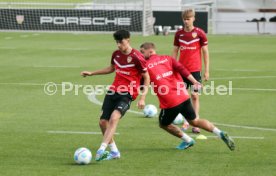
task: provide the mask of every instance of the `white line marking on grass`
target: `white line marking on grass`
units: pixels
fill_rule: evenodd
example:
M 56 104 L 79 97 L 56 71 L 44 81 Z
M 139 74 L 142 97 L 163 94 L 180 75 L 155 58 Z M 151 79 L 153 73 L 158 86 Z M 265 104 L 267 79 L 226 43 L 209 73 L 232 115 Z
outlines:
M 272 128 L 263 128 L 259 127 L 245 126 L 230 124 L 216 123 L 214 122 L 215 125 L 228 127 L 239 128 L 250 129 L 255 130 L 270 131 L 276 131 L 276 129 Z
M 88 132 L 74 131 L 47 131 L 47 133 L 56 134 L 80 134 L 95 135 L 102 135 L 102 133 L 100 132 Z M 119 133 L 114 133 L 117 135 L 119 135 Z
M 257 137 L 243 136 L 230 136 L 231 138 L 236 139 L 247 139 L 258 140 L 262 140 L 265 138 L 263 137 Z M 219 140 L 219 137 L 217 136 L 205 136 L 208 138 L 218 138 Z M 189 134 L 189 136 L 196 137 L 199 135 L 193 134 Z
M 261 70 L 255 70 L 251 69 L 253 70 L 249 69 L 214 69 L 212 70 L 218 71 L 222 71 L 237 72 L 258 72 Z M 262 71 L 264 71 L 263 69 Z
M 211 69 L 217 71 L 234 72 L 275 72 L 275 70 L 265 70 L 251 69 L 225 69 L 220 68 L 216 69 Z
M 50 50 L 59 50 L 72 51 L 87 51 L 91 49 L 86 48 L 50 48 Z
M 79 66 L 43 66 L 35 65 L 30 67 L 39 68 L 82 68 Z
M 241 79 L 259 79 L 272 78 L 276 78 L 276 76 L 272 76 L 274 75 L 270 76 L 250 76 L 236 77 L 222 77 L 212 78 L 209 80 L 226 80 Z
M 30 36 L 28 35 L 22 35 L 19 37 L 24 38 L 28 38 Z
M 3 39 L 8 40 L 12 39 L 12 37 L 6 37 Z
M 270 89 L 256 88 L 231 88 L 234 90 L 247 91 L 276 91 L 276 89 Z
M 0 47 L 0 49 L 7 50 L 12 50 L 17 48 L 14 47 Z
M 43 48 L 41 49 L 52 50 L 57 50 L 72 51 L 87 51 L 91 49 L 85 48 Z M 21 49 L 22 48 L 10 47 L 0 47 L 0 49 L 13 49 L 13 50 L 17 49 Z M 23 37 L 22 35 L 21 38 L 27 38 L 28 36 Z
M 245 91 L 276 91 L 276 89 L 271 89 L 257 88 L 231 88 L 232 90 Z M 220 88 L 215 88 L 207 87 L 204 89 L 210 90 L 211 89 L 215 89 L 216 90 Z
M 0 83 L 0 85 L 12 85 L 27 86 L 43 86 L 46 84 L 44 83 Z M 56 85 L 60 85 L 62 84 L 58 84 Z
M 216 125 L 230 127 L 235 128 L 239 128 L 250 129 L 255 130 L 270 131 L 276 131 L 276 129 L 270 128 L 265 128 L 255 127 L 245 126 L 237 125 L 229 124 L 225 124 L 213 122 Z M 88 100 L 93 103 L 98 105 L 102 105 L 102 102 L 97 99 L 95 94 L 91 94 L 88 96 Z M 142 114 L 144 113 L 132 110 L 127 111 L 133 113 L 138 114 Z

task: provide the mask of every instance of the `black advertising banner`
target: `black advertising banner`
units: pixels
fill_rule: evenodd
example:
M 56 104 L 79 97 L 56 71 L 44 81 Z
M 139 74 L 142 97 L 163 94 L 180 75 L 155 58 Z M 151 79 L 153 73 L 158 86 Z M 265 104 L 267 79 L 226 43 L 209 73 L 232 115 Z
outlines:
M 142 32 L 142 11 L 112 10 L 90 10 L 68 9 L 0 9 L 0 30 L 29 30 L 52 31 L 115 31 L 121 29 L 123 29 L 135 32 Z
M 166 26 L 170 26 L 174 29 L 174 25 L 182 25 L 183 27 L 183 23 L 181 15 L 182 12 L 172 11 L 153 11 L 153 16 L 154 16 L 156 20 L 154 25 Z M 208 13 L 206 12 L 196 12 L 196 16 L 195 17 L 196 19 L 193 25 L 202 29 L 207 33 L 208 31 Z

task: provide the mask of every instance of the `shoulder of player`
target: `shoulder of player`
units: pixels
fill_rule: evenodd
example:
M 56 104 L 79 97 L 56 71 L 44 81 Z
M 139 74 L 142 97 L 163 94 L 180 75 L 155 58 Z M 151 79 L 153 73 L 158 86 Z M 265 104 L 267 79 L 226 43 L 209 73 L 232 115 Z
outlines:
M 119 50 L 115 50 L 114 52 L 113 50 L 112 56 L 114 57 L 116 55 L 120 55 L 121 52 Z
M 180 35 L 184 32 L 186 32 L 182 29 L 178 29 L 175 33 L 175 36 L 179 36 Z
M 133 49 L 129 56 L 133 58 L 134 60 L 139 59 L 137 60 L 144 59 L 144 56 L 140 53 L 141 52 L 135 49 Z
M 206 35 L 203 29 L 199 28 L 200 27 L 195 27 L 194 30 L 195 31 L 199 33 L 200 34 Z

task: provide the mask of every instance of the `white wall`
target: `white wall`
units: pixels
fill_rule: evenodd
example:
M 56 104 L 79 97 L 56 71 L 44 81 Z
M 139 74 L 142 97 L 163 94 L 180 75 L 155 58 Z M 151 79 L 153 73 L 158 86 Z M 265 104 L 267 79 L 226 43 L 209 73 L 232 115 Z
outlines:
M 269 22 L 269 18 L 276 16 L 276 0 L 235 0 L 231 1 L 225 0 L 217 0 L 216 8 L 217 12 L 215 15 L 213 25 L 214 33 L 219 34 L 254 34 L 265 33 L 276 34 L 276 22 Z M 257 23 L 255 22 L 246 22 L 256 18 L 258 20 L 263 17 L 266 19 L 266 22 L 261 22 Z M 275 10 L 275 12 L 267 12 L 265 13 L 259 11 L 264 9 Z M 258 27 L 259 24 L 259 28 Z

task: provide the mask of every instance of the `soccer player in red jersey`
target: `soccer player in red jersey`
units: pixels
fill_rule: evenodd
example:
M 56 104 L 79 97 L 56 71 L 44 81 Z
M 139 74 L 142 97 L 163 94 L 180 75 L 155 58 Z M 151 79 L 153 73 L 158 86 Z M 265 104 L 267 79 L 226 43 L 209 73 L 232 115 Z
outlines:
M 182 77 L 186 78 L 194 85 L 195 89 L 200 88 L 200 84 L 185 67 L 178 62 L 170 56 L 162 55 L 157 55 L 155 51 L 155 45 L 152 43 L 145 43 L 141 45 L 140 50 L 144 55 L 147 62 L 147 67 L 151 82 L 151 87 L 153 87 L 154 91 L 157 95 L 159 100 L 161 111 L 159 117 L 159 123 L 160 127 L 168 132 L 173 135 L 183 140 L 179 146 L 177 146 L 177 149 L 186 149 L 194 145 L 195 141 L 181 130 L 180 128 L 172 123 L 177 115 L 180 113 L 186 118 L 191 125 L 204 129 L 207 131 L 212 132 L 222 139 L 226 144 L 230 150 L 234 150 L 235 148 L 234 142 L 227 134 L 216 127 L 210 122 L 207 120 L 198 118 L 200 117 L 196 114 L 190 100 L 190 97 L 186 88 L 183 82 Z
M 101 129 L 103 134 L 103 139 L 100 147 L 97 152 L 95 159 L 98 161 L 105 159 L 107 160 L 120 158 L 120 153 L 114 141 L 113 136 L 116 130 L 119 121 L 130 107 L 131 102 L 137 98 L 138 94 L 138 90 L 140 87 L 140 81 L 142 77 L 144 81 L 143 91 L 137 104 L 139 109 L 143 109 L 145 105 L 145 97 L 148 90 L 149 81 L 149 77 L 146 66 L 146 62 L 142 54 L 137 50 L 132 48 L 130 44 L 130 33 L 125 30 L 119 30 L 114 33 L 113 36 L 117 44 L 118 50 L 114 51 L 111 58 L 111 63 L 108 67 L 95 71 L 84 71 L 80 73 L 83 77 L 90 76 L 113 73 L 115 70 L 115 77 L 114 81 L 106 95 L 102 107 L 102 112 L 99 123 Z M 109 154 L 105 150 L 109 144 L 111 151 Z
M 195 16 L 195 11 L 192 9 L 187 9 L 182 12 L 182 17 L 184 25 L 184 28 L 179 30 L 175 33 L 174 42 L 174 46 L 172 55 L 176 60 L 178 57 L 178 53 L 180 54 L 179 58 L 179 62 L 194 76 L 197 81 L 201 82 L 202 60 L 202 54 L 204 61 L 204 69 L 203 80 L 206 81 L 209 79 L 209 60 L 208 41 L 205 32 L 199 28 L 194 26 Z M 199 114 L 200 105 L 199 100 L 199 96 L 198 91 L 192 90 L 191 93 L 192 103 L 195 110 L 196 114 Z M 184 78 L 183 79 L 187 86 L 187 90 L 191 86 L 191 82 Z M 183 127 L 189 125 L 184 123 Z M 198 131 L 197 129 L 193 129 L 193 131 Z

